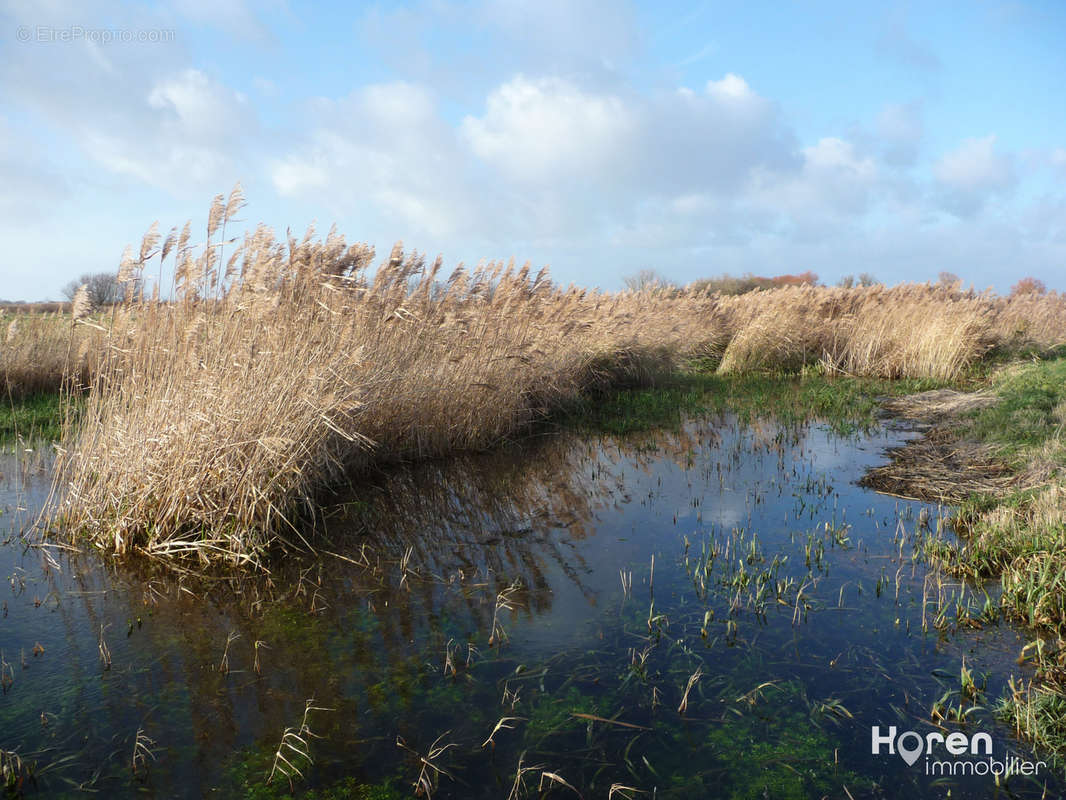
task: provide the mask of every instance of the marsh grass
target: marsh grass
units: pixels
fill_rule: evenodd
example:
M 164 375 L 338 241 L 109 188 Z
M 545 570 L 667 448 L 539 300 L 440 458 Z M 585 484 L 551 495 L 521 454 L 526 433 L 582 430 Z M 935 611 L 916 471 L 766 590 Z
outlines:
M 338 235 L 279 243 L 262 227 L 220 268 L 215 241 L 195 261 L 187 244 L 175 246 L 177 303 L 136 302 L 115 312 L 105 364 L 93 377 L 81 423 L 72 428 L 59 462 L 50 520 L 118 554 L 134 548 L 159 556 L 198 555 L 205 561 L 256 562 L 271 545 L 307 546 L 301 529 L 317 515 L 319 493 L 384 461 L 422 458 L 459 450 L 488 448 L 518 433 L 552 407 L 590 388 L 628 380 L 640 382 L 672 366 L 671 354 L 684 340 L 697 341 L 703 326 L 695 298 L 685 301 L 606 295 L 556 287 L 542 274 L 496 262 L 471 271 L 459 267 L 444 284 L 438 281 L 440 261 L 428 267 L 422 255 L 395 248 L 370 281 L 364 273 L 374 253 L 364 245 L 346 246 Z M 146 258 L 163 255 L 149 235 L 133 272 L 144 270 Z
M 1012 681 L 1010 693 L 1000 700 L 997 710 L 1022 735 L 1061 758 L 1066 752 L 1066 733 L 1062 721 L 1062 697 L 1066 691 L 1066 650 L 1062 646 L 1066 628 L 1066 489 L 1062 484 L 1066 463 L 1066 358 L 1011 365 L 994 374 L 990 388 L 999 401 L 973 410 L 952 425 L 952 435 L 988 450 L 1007 468 L 1010 479 L 997 491 L 972 495 L 963 502 L 955 517 L 955 528 L 965 536 L 957 546 L 937 539 L 930 543 L 930 554 L 954 573 L 979 581 L 998 576 L 1002 586 L 996 612 L 1026 625 L 1039 636 L 1031 657 L 1037 672 L 1030 682 Z
M 298 728 L 285 728 L 278 747 L 274 754 L 270 772 L 266 780 L 268 785 L 279 775 L 288 782 L 291 791 L 295 791 L 295 779 L 304 777 L 304 771 L 309 769 L 314 763 L 310 753 L 311 741 L 319 737 L 310 729 L 310 716 L 312 711 L 333 711 L 334 709 L 314 706 L 315 699 L 306 699 L 304 712 Z
M 660 383 L 684 357 L 714 366 L 726 387 L 735 375 L 770 369 L 940 381 L 956 380 L 999 346 L 1055 345 L 1066 330 L 1066 301 L 1055 293 L 1026 301 L 1021 311 L 1009 299 L 927 285 L 841 289 L 793 287 L 727 298 L 697 291 L 609 293 L 554 285 L 545 271 L 494 261 L 444 274 L 442 263 L 396 245 L 371 276 L 372 247 L 348 243 L 337 233 L 280 239 L 262 225 L 239 240 L 226 238 L 244 201 L 239 188 L 212 203 L 204 243 L 193 245 L 190 224 L 163 237 L 156 224 L 121 260 L 119 279 L 140 288 L 145 274 L 173 278 L 150 296 L 131 290 L 127 304 L 64 326 L 63 353 L 82 353 L 71 337 L 93 335 L 92 364 L 84 369 L 88 390 L 83 413 L 67 422 L 46 522 L 118 555 L 134 550 L 165 558 L 262 566 L 270 549 L 308 547 L 325 491 L 361 477 L 380 464 L 490 448 L 523 433 L 552 412 L 615 389 Z M 802 401 L 831 414 L 855 398 L 828 384 L 819 396 L 801 384 Z M 652 400 L 634 416 L 651 420 L 671 402 L 701 402 L 695 395 Z M 67 383 L 73 395 L 81 378 Z
M 0 403 L 0 443 L 6 443 L 18 438 L 27 441 L 41 440 L 54 441 L 61 437 L 68 408 L 61 394 L 58 391 L 32 395 L 16 399 L 12 398 Z
M 72 313 L 58 311 L 44 312 L 7 313 L 0 311 L 0 394 L 8 401 L 57 393 L 65 386 L 87 384 L 93 371 L 98 369 L 106 350 L 102 327 L 97 321 L 98 315 L 89 314 L 90 309 L 82 309 L 82 316 L 76 325 Z
M 551 419 L 563 425 L 585 432 L 622 435 L 665 427 L 678 427 L 687 416 L 710 413 L 716 414 L 731 413 L 746 423 L 770 413 L 785 426 L 816 419 L 826 422 L 836 432 L 845 435 L 872 428 L 880 418 L 883 398 L 901 396 L 941 386 L 945 383 L 935 379 L 844 378 L 827 372 L 819 366 L 810 367 L 797 375 L 783 372 L 763 373 L 718 373 L 701 371 L 705 364 L 689 361 L 681 369 L 651 387 L 623 389 L 606 393 L 582 396 L 559 410 Z

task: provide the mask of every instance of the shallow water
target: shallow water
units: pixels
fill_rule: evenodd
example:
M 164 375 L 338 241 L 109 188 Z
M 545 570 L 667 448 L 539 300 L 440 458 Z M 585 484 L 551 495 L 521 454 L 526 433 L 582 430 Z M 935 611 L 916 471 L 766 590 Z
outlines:
M 921 505 L 868 492 L 854 482 L 910 433 L 887 426 L 846 441 L 816 423 L 786 430 L 769 421 L 743 427 L 730 418 L 691 419 L 680 429 L 618 439 L 559 434 L 490 454 L 390 470 L 329 511 L 320 558 L 282 558 L 271 575 L 229 580 L 176 575 L 146 564 L 108 564 L 92 554 L 29 546 L 16 533 L 44 499 L 48 465 L 24 472 L 3 464 L 1 575 L 7 584 L 0 639 L 9 684 L 0 700 L 0 747 L 38 765 L 27 792 L 272 797 L 311 789 L 353 797 L 407 797 L 419 786 L 438 798 L 574 796 L 563 780 L 586 797 L 640 797 L 987 797 L 998 792 L 993 776 L 927 776 L 933 762 L 987 762 L 937 751 L 908 765 L 899 755 L 871 753 L 871 728 L 991 734 L 993 759 L 1034 758 L 988 711 L 1010 677 L 1027 674 L 1014 660 L 1027 638 L 1005 624 L 957 621 L 960 586 L 934 574 L 915 553 L 929 533 L 919 524 Z M 1019 775 L 998 782 L 1007 796 L 1060 796 L 1062 774 L 1044 766 L 1038 780 Z M 963 664 L 985 689 L 975 702 L 960 695 Z M 986 598 L 971 585 L 960 602 L 976 618 Z M 930 719 L 938 700 L 944 716 L 961 707 L 965 725 Z M 929 527 L 937 529 L 941 510 L 932 507 Z

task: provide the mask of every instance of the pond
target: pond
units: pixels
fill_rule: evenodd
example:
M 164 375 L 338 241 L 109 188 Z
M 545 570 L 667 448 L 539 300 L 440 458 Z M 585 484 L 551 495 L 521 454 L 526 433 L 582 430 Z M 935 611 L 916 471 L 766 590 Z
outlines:
M 702 798 L 1060 796 L 1062 769 L 1040 763 L 991 712 L 1011 676 L 1027 676 L 1015 660 L 1028 638 L 992 614 L 994 587 L 964 586 L 932 569 L 922 556 L 928 540 L 952 536 L 944 509 L 872 493 L 856 485 L 863 472 L 914 433 L 890 423 L 844 438 L 817 422 L 787 425 L 717 415 L 688 418 L 679 427 L 623 437 L 556 433 L 484 454 L 385 470 L 325 510 L 318 555 L 280 558 L 269 575 L 208 577 L 30 543 L 18 534 L 48 492 L 48 463 L 34 453 L 28 467 L 4 462 L 0 571 L 6 586 L 0 630 L 4 692 L 0 700 L 0 740 L 9 773 L 27 795 L 272 796 L 487 798 L 529 797 Z

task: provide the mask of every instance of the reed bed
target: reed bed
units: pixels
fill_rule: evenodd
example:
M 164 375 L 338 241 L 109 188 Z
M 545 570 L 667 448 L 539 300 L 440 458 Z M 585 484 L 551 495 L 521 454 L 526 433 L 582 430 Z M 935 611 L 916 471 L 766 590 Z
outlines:
M 365 244 L 349 245 L 332 229 L 327 236 L 279 239 L 262 225 L 239 241 L 224 236 L 244 198 L 236 188 L 227 203 L 220 195 L 212 206 L 204 245 L 190 245 L 190 225 L 163 238 L 153 224 L 137 253 L 127 250 L 118 277 L 130 287 L 144 286 L 143 275 L 173 275 L 170 302 L 131 291 L 128 302 L 110 312 L 83 412 L 61 448 L 48 521 L 117 554 L 135 549 L 159 556 L 193 555 L 205 561 L 257 563 L 271 546 L 300 546 L 325 489 L 359 476 L 383 461 L 432 457 L 459 450 L 486 449 L 526 428 L 547 412 L 594 390 L 649 382 L 692 355 L 720 363 L 720 371 L 795 368 L 811 363 L 848 374 L 952 378 L 1030 321 L 1025 338 L 1049 346 L 1066 330 L 1066 301 L 1057 295 L 1026 300 L 1017 314 L 1011 300 L 923 285 L 845 289 L 790 287 L 728 298 L 695 290 L 609 293 L 554 285 L 545 272 L 493 261 L 443 275 L 442 263 L 396 246 L 371 276 L 374 251 Z
M 136 281 L 150 259 L 175 254 L 177 302 L 164 303 L 138 298 L 115 313 L 105 362 L 94 376 L 81 420 L 60 455 L 50 518 L 119 554 L 135 547 L 156 555 L 190 554 L 239 562 L 255 561 L 272 543 L 300 544 L 302 523 L 315 515 L 320 492 L 387 459 L 423 458 L 457 450 L 486 448 L 515 433 L 548 409 L 597 386 L 646 381 L 672 365 L 672 355 L 701 336 L 708 299 L 611 295 L 553 286 L 545 274 L 492 262 L 470 271 L 461 267 L 439 283 L 441 264 L 395 247 L 370 281 L 366 273 L 374 252 L 364 244 L 347 246 L 339 235 L 281 242 L 261 226 L 224 263 L 222 240 L 214 241 L 228 214 L 213 210 L 207 246 L 195 260 L 184 235 L 160 247 L 153 231 L 125 265 L 126 280 Z
M 102 328 L 85 325 L 74 325 L 72 314 L 59 311 L 45 312 L 0 311 L 0 389 L 5 399 L 18 400 L 36 395 L 61 391 L 64 383 L 87 384 L 92 373 L 97 369 L 105 349 Z
M 1038 296 L 1004 297 L 930 284 L 903 284 L 892 287 L 831 288 L 811 286 L 793 286 L 720 299 L 720 310 L 728 333 L 719 371 L 740 372 L 756 369 L 795 369 L 817 362 L 834 373 L 892 378 L 913 377 L 952 380 L 992 351 L 1030 346 L 1047 348 L 1066 343 L 1066 297 L 1055 293 Z

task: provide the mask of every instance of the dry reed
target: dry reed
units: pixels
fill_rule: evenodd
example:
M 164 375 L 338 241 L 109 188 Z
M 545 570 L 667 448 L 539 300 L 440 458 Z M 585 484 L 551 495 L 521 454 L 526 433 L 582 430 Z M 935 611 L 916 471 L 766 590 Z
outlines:
M 156 555 L 195 554 L 243 562 L 256 559 L 273 543 L 301 544 L 301 523 L 315 514 L 320 491 L 383 460 L 428 457 L 456 450 L 488 448 L 534 421 L 546 410 L 594 387 L 649 380 L 658 370 L 667 370 L 684 343 L 699 341 L 714 301 L 693 297 L 657 298 L 632 294 L 610 295 L 554 286 L 545 273 L 493 262 L 469 271 L 461 266 L 440 283 L 441 264 L 395 247 L 371 280 L 365 275 L 374 253 L 367 245 L 348 246 L 333 230 L 322 242 L 311 235 L 279 243 L 262 225 L 222 262 L 222 242 L 210 240 L 195 259 L 185 237 L 174 247 L 176 300 L 168 304 L 138 299 L 115 311 L 103 362 L 94 376 L 81 420 L 61 454 L 51 512 L 53 520 L 119 554 L 134 547 Z M 134 281 L 156 254 L 151 240 L 132 264 L 124 258 L 123 271 Z
M 726 297 L 691 291 L 610 293 L 553 285 L 546 272 L 493 261 L 469 270 L 461 265 L 443 280 L 442 264 L 396 245 L 371 278 L 372 247 L 347 243 L 336 231 L 280 241 L 262 224 L 237 244 L 223 237 L 243 199 L 238 190 L 212 203 L 206 244 L 193 248 L 189 225 L 163 242 L 154 223 L 137 252 L 128 249 L 120 269 L 122 280 L 141 287 L 146 269 L 174 275 L 169 303 L 139 294 L 111 313 L 91 371 L 85 409 L 63 446 L 48 512 L 51 522 L 87 536 L 103 550 L 253 563 L 274 545 L 300 546 L 324 489 L 354 478 L 382 461 L 429 457 L 466 449 L 487 449 L 587 391 L 652 380 L 687 355 L 720 359 L 720 370 L 779 369 L 819 363 L 834 371 L 861 375 L 953 377 L 998 344 L 1023 335 L 1042 345 L 1057 344 L 1066 329 L 1066 300 L 1055 294 L 1015 300 L 924 285 L 838 289 L 794 287 Z
M 105 332 L 92 318 L 88 306 L 81 305 L 76 321 L 72 314 L 59 312 L 17 312 L 0 317 L 0 390 L 5 398 L 19 399 L 39 394 L 58 392 L 65 385 L 86 386 L 105 353 Z

